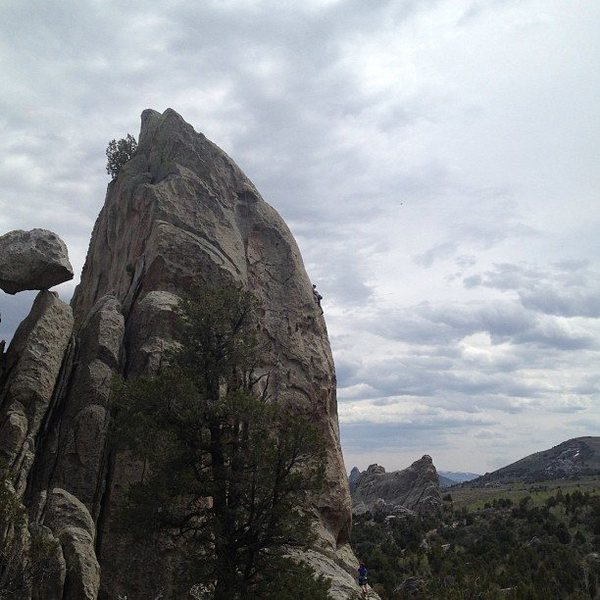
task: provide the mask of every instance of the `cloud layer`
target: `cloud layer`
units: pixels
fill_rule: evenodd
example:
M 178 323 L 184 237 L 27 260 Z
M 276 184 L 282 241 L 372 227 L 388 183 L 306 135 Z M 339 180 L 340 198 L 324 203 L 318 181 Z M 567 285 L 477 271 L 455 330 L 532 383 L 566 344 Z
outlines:
M 234 157 L 272 205 L 280 211 L 298 239 L 310 274 L 321 290 L 338 372 L 342 440 L 348 467 L 380 461 L 388 468 L 401 468 L 427 451 L 441 469 L 485 471 L 574 436 L 597 433 L 599 422 L 600 271 L 597 149 L 600 144 L 598 4 L 543 0 L 407 0 L 366 3 L 355 0 L 312 0 L 302 3 L 238 0 L 193 3 L 171 0 L 118 2 L 9 0 L 0 6 L 0 231 L 41 226 L 56 230 L 67 242 L 76 272 L 81 269 L 93 223 L 103 200 L 106 183 L 104 150 L 108 140 L 137 132 L 142 109 L 172 107 Z M 0 337 L 9 337 L 32 300 L 0 296 Z M 68 298 L 74 289 L 69 283 L 60 290 Z

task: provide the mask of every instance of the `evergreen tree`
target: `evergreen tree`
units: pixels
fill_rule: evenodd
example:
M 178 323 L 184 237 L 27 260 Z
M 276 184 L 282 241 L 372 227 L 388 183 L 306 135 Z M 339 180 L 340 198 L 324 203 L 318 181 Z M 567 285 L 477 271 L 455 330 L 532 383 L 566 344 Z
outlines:
M 127 134 L 126 138 L 119 139 L 118 141 L 114 139 L 110 141 L 106 150 L 107 161 L 106 170 L 113 180 L 118 174 L 125 163 L 129 161 L 137 149 L 137 143 L 134 137 L 129 134 Z
M 268 374 L 257 375 L 256 362 L 259 348 L 253 316 L 256 306 L 250 294 L 231 288 L 207 288 L 193 292 L 180 306 L 181 346 L 167 357 L 167 364 L 156 377 L 121 382 L 116 390 L 115 440 L 147 465 L 143 479 L 130 488 L 128 505 L 123 513 L 124 525 L 132 537 L 146 537 L 153 531 L 171 546 L 184 547 L 187 562 L 179 579 L 189 585 L 200 582 L 213 589 L 216 600 L 243 598 L 271 598 L 289 574 L 290 582 L 306 581 L 306 567 L 296 565 L 285 555 L 292 546 L 304 547 L 311 542 L 310 519 L 305 508 L 310 495 L 321 490 L 324 446 L 316 429 L 296 408 L 283 406 L 267 395 Z M 327 585 L 321 580 L 311 595 L 315 600 L 327 598 Z

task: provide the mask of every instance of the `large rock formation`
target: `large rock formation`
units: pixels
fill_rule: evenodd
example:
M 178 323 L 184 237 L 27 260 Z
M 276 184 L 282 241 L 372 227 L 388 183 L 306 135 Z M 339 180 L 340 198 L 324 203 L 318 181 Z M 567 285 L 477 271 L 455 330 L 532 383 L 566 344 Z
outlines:
M 0 236 L 0 288 L 11 295 L 26 290 L 44 290 L 73 278 L 73 270 L 68 258 L 67 248 L 63 241 L 53 232 L 42 229 L 34 229 L 30 231 L 16 230 Z
M 434 515 L 440 511 L 442 503 L 437 473 L 430 456 L 425 455 L 420 459 L 416 461 L 406 469 L 387 473 L 383 467 L 376 464 L 370 465 L 356 480 L 352 490 L 353 510 L 355 514 L 361 514 L 367 512 L 378 512 L 386 515 L 399 514 L 409 511 L 419 514 Z
M 325 324 L 296 244 L 285 223 L 228 156 L 169 109 L 161 114 L 151 110 L 143 111 L 138 151 L 109 185 L 105 203 L 95 225 L 81 280 L 72 302 L 74 313 L 74 341 L 66 347 L 71 327 L 67 322 L 56 352 L 63 357 L 60 372 L 54 362 L 47 369 L 49 397 L 33 404 L 47 407 L 34 416 L 10 395 L 10 374 L 3 389 L 3 421 L 10 432 L 5 455 L 25 454 L 13 474 L 15 481 L 28 483 L 24 495 L 32 520 L 61 542 L 62 553 L 55 560 L 66 562 L 65 599 L 75 589 L 81 598 L 93 598 L 97 587 L 96 558 L 101 569 L 99 598 L 114 599 L 126 593 L 130 599 L 153 597 L 160 591 L 169 598 L 169 561 L 149 562 L 126 547 L 115 528 L 115 513 L 129 484 L 141 476 L 142 466 L 111 449 L 106 437 L 111 382 L 116 373 L 128 378 L 155 373 L 164 352 L 178 339 L 174 310 L 180 296 L 194 284 L 210 283 L 235 284 L 253 292 L 263 305 L 259 325 L 269 343 L 261 359 L 261 367 L 270 372 L 269 383 L 271 396 L 301 406 L 319 427 L 327 443 L 326 492 L 315 501 L 315 522 L 320 537 L 317 546 L 304 557 L 333 579 L 333 597 L 345 598 L 356 588 L 351 574 L 357 563 L 348 545 L 351 519 L 351 502 L 339 443 L 335 374 Z M 60 525 L 55 514 L 65 515 L 64 505 L 80 517 Z

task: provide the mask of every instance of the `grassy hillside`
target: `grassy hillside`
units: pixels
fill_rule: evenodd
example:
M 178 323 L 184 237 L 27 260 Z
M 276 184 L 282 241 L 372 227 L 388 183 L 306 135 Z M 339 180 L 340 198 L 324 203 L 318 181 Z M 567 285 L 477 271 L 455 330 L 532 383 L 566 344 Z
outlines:
M 576 479 L 565 479 L 540 481 L 535 483 L 513 482 L 502 483 L 498 482 L 494 485 L 487 486 L 471 487 L 467 484 L 460 486 L 455 486 L 450 489 L 444 490 L 443 495 L 450 494 L 455 507 L 460 508 L 465 507 L 471 510 L 483 509 L 486 504 L 490 504 L 501 498 L 508 498 L 517 504 L 523 497 L 530 496 L 536 505 L 542 504 L 551 496 L 555 495 L 559 489 L 564 493 L 579 491 L 600 494 L 600 476 L 595 476 Z

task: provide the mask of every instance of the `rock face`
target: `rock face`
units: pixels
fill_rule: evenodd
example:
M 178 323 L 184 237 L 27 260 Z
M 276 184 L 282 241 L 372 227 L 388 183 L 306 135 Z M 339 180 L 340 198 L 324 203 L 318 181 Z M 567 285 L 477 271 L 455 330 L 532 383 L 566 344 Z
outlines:
M 73 278 L 73 270 L 69 260 L 66 245 L 55 233 L 42 229 L 34 229 L 30 231 L 16 230 L 0 236 L 0 288 L 11 295 L 25 290 L 44 290 Z
M 107 418 L 111 381 L 116 374 L 129 378 L 156 372 L 165 351 L 177 342 L 177 325 L 174 313 L 179 297 L 194 284 L 235 284 L 255 293 L 263 308 L 258 325 L 270 343 L 261 357 L 261 368 L 269 371 L 270 396 L 302 407 L 321 430 L 327 444 L 326 491 L 314 502 L 315 523 L 319 536 L 317 547 L 304 555 L 310 563 L 333 579 L 333 595 L 340 600 L 356 589 L 352 574 L 358 564 L 349 546 L 351 503 L 339 442 L 335 374 L 326 328 L 296 243 L 281 217 L 262 199 L 254 186 L 226 154 L 169 109 L 162 114 L 151 110 L 144 111 L 137 152 L 108 187 L 107 198 L 96 223 L 81 280 L 73 299 L 74 339 L 69 345 L 70 323 L 65 322 L 56 352 L 60 359 L 47 366 L 44 399 L 37 402 L 16 400 L 10 365 L 5 380 L 0 418 L 7 425 L 5 455 L 20 456 L 28 448 L 27 458 L 15 463 L 14 478 L 27 487 L 19 492 L 28 507 L 31 521 L 48 528 L 61 543 L 64 582 L 48 589 L 62 589 L 63 598 L 130 598 L 171 597 L 169 561 L 147 562 L 142 548 L 133 553 L 117 532 L 115 514 L 130 483 L 142 477 L 142 466 L 112 449 L 107 440 Z M 32 412 L 28 405 L 46 407 Z
M 353 510 L 354 514 L 361 514 L 368 511 L 380 513 L 385 515 L 402 514 L 407 511 L 422 514 L 434 515 L 440 511 L 442 503 L 437 473 L 430 456 L 425 455 L 405 470 L 386 473 L 384 468 L 376 464 L 369 466 L 367 470 L 361 473 L 352 492 Z

